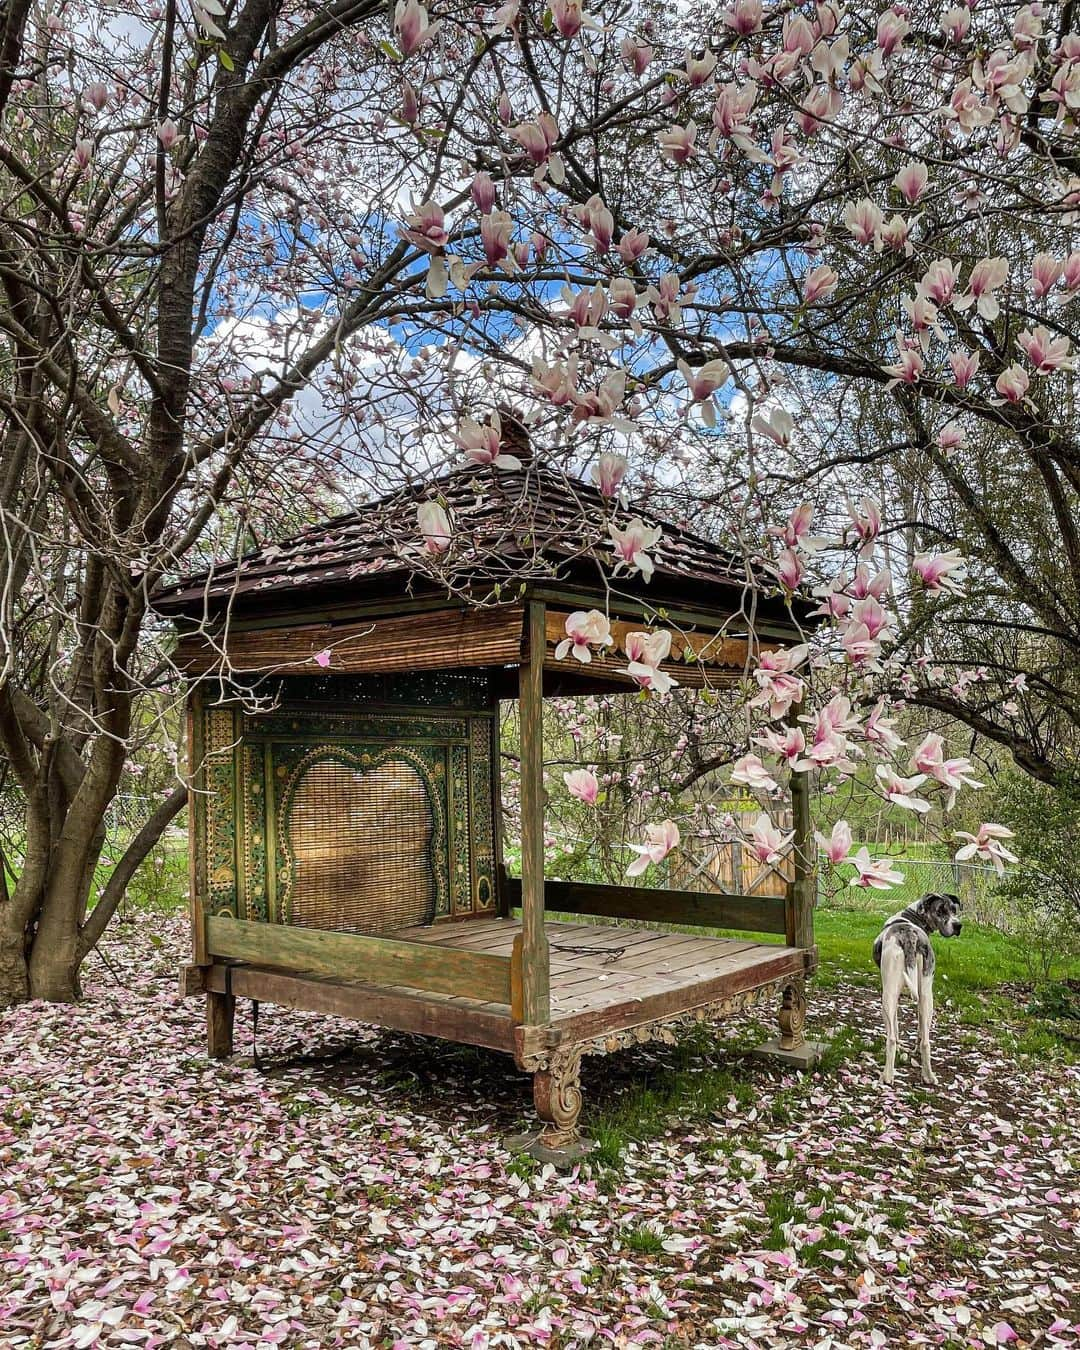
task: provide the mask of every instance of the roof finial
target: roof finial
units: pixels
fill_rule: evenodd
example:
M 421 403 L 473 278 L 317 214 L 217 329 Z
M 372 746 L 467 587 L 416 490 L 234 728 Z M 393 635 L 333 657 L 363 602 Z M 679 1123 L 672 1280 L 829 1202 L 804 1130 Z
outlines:
M 508 453 L 513 455 L 524 464 L 531 462 L 534 457 L 531 436 L 521 414 L 508 403 L 500 402 L 497 407 L 502 429 L 501 446 Z

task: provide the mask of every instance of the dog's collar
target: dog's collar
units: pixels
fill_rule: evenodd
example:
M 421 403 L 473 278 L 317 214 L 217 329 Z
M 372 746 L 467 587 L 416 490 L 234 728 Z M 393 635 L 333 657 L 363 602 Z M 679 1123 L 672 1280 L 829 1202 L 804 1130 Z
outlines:
M 920 928 L 929 935 L 932 931 L 925 919 L 915 908 L 907 907 L 898 915 L 888 921 L 887 926 L 892 923 L 903 921 L 908 921 Z

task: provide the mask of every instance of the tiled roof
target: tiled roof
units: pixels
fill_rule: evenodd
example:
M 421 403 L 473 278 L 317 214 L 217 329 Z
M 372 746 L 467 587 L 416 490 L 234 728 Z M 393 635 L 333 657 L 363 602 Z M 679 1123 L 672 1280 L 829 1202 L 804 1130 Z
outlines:
M 438 480 L 405 488 L 242 558 L 219 562 L 208 570 L 159 587 L 154 597 L 155 608 L 169 614 L 216 606 L 226 600 L 253 602 L 260 594 L 288 592 L 307 603 L 315 589 L 363 588 L 402 593 L 403 575 L 454 590 L 470 587 L 490 593 L 497 585 L 509 600 L 507 589 L 524 580 L 555 580 L 592 574 L 594 585 L 601 582 L 601 566 L 609 575 L 614 558 L 607 523 L 622 527 L 637 514 L 648 525 L 661 525 L 662 538 L 652 550 L 656 571 L 646 594 L 703 599 L 701 588 L 741 589 L 748 584 L 747 568 L 741 557 L 650 511 L 616 505 L 591 485 L 530 463 L 515 471 L 469 466 Z M 426 554 L 417 522 L 417 506 L 428 499 L 442 502 L 454 527 L 454 544 L 446 555 Z

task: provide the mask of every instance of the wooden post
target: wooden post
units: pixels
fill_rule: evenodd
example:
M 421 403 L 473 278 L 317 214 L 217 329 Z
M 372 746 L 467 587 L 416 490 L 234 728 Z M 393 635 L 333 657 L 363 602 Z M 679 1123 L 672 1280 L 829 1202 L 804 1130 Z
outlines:
M 209 1057 L 215 1059 L 227 1059 L 233 1054 L 233 1032 L 236 997 L 226 993 L 208 992 L 206 1012 L 207 1018 L 207 1040 Z
M 546 1025 L 550 1020 L 550 988 L 549 951 L 544 919 L 543 672 L 546 639 L 544 604 L 533 601 L 528 604 L 526 612 L 527 653 L 519 671 L 521 852 L 522 960 L 522 1014 L 524 1025 Z
M 203 728 L 203 706 L 200 686 L 196 686 L 187 699 L 188 799 L 189 907 L 191 927 L 193 962 L 197 966 L 209 965 L 206 941 L 203 897 L 200 893 L 200 874 L 205 860 L 200 860 L 199 853 L 205 839 L 204 817 L 205 807 L 205 776 L 203 763 L 205 751 Z
M 816 861 L 811 818 L 809 779 L 807 774 L 792 771 L 791 778 L 792 822 L 794 833 L 792 852 L 793 868 L 793 880 L 788 884 L 786 899 L 786 937 L 788 945 L 803 948 L 811 948 L 814 944 L 813 913 L 816 885 Z

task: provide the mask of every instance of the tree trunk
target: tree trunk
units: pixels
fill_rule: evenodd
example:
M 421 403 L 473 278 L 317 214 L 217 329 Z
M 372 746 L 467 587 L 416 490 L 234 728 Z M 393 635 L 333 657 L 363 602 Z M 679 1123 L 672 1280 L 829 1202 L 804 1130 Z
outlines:
M 0 1010 L 33 998 L 53 1002 L 75 1002 L 81 994 L 79 973 L 83 959 L 95 946 L 118 905 L 129 880 L 186 801 L 186 790 L 178 786 L 132 839 L 97 898 L 98 902 L 87 916 L 88 898 L 104 835 L 103 822 L 114 788 L 110 784 L 107 790 L 80 804 L 77 813 L 68 811 L 56 845 L 48 851 L 48 866 L 34 867 L 29 850 L 12 899 L 0 903 Z
M 30 996 L 29 975 L 25 952 L 25 936 L 21 930 L 13 930 L 9 918 L 10 902 L 6 902 L 0 909 L 0 1010 L 25 1001 Z

